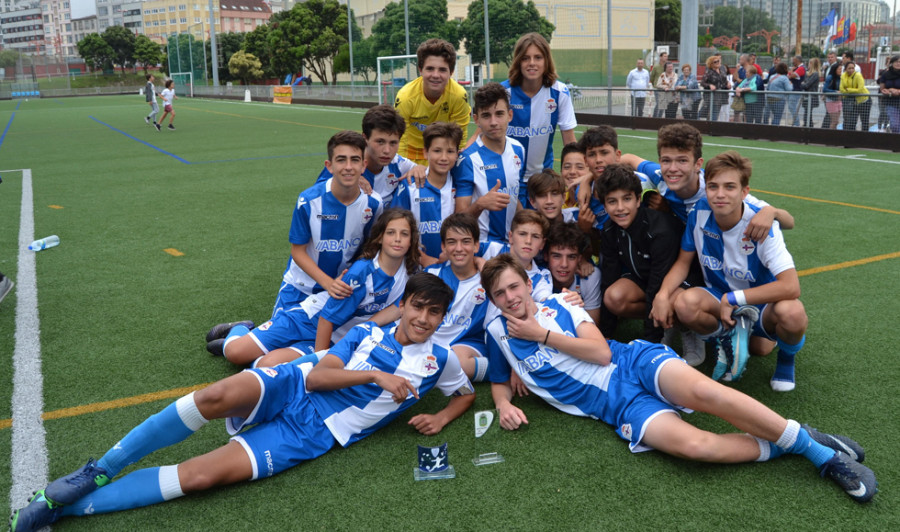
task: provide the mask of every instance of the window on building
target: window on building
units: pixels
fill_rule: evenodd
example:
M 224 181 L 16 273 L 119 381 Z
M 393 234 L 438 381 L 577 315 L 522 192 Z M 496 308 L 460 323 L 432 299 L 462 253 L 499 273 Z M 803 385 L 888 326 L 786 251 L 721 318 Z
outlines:
M 180 23 L 182 24 L 186 24 L 187 22 L 187 18 L 185 17 L 181 17 L 180 19 Z
M 104 6 L 102 6 L 97 8 L 97 15 L 100 16 L 107 16 L 108 14 L 108 8 Z

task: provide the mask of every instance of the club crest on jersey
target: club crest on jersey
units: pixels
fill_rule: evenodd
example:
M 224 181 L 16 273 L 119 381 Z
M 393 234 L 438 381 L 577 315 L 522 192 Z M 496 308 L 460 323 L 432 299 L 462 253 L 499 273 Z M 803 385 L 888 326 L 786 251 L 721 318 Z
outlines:
M 624 438 L 630 441 L 631 441 L 633 433 L 632 427 L 631 424 L 625 424 L 621 426 L 620 430 Z
M 264 367 L 266 368 L 257 368 L 259 369 L 268 376 L 272 378 L 276 377 L 278 373 L 276 369 L 268 367 Z
M 479 305 L 485 302 L 486 298 L 486 292 L 481 286 L 474 291 L 473 296 L 473 300 L 476 305 Z
M 521 160 L 518 155 L 513 155 L 514 165 L 518 170 L 519 167 L 520 169 L 522 164 Z
M 401 179 L 394 174 L 390 172 L 387 176 L 387 182 L 390 186 L 394 186 L 395 185 L 401 181 Z
M 424 359 L 422 363 L 422 372 L 427 376 L 432 376 L 438 371 L 439 367 L 437 363 L 437 358 L 433 355 L 427 355 Z
M 755 250 L 755 243 L 749 237 L 745 236 L 741 239 L 739 249 L 744 255 L 748 255 L 752 254 Z
M 264 331 L 268 330 L 271 325 L 272 325 L 272 321 L 270 320 L 266 322 L 257 327 L 258 330 Z
M 546 108 L 548 113 L 553 113 L 557 108 L 558 107 L 556 102 L 555 99 L 551 98 L 547 100 Z
M 364 209 L 363 214 L 363 223 L 367 223 L 372 219 L 373 215 L 371 208 L 366 208 Z
M 551 319 L 555 317 L 557 313 L 557 311 L 548 307 L 543 307 L 540 311 L 541 315 L 546 318 L 550 318 Z

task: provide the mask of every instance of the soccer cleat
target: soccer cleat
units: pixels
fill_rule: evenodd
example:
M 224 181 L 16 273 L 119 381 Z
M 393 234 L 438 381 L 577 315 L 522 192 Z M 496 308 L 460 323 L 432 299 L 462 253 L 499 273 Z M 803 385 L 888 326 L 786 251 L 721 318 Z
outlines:
M 0 301 L 2 301 L 11 290 L 14 286 L 14 282 L 8 277 L 4 276 L 0 273 Z
M 820 444 L 840 452 L 844 453 L 857 462 L 862 463 L 865 458 L 865 452 L 861 445 L 848 437 L 841 435 L 823 433 L 806 424 L 802 424 L 801 427 L 806 430 L 812 439 Z
M 852 459 L 845 453 L 839 451 L 820 468 L 820 476 L 827 476 L 840 486 L 851 498 L 860 503 L 869 502 L 877 492 L 877 482 L 873 471 L 867 467 Z
M 688 364 L 693 367 L 698 366 L 704 362 L 706 355 L 706 344 L 695 332 L 688 330 L 681 331 L 683 357 Z
M 145 123 L 150 124 L 150 117 L 148 116 L 146 117 L 145 118 Z
M 724 380 L 727 382 L 731 381 L 730 373 L 729 369 L 732 363 L 733 357 L 733 352 L 732 335 L 729 333 L 724 336 L 715 338 L 717 355 L 717 361 L 712 374 L 712 379 L 717 381 L 723 378 L 727 373 L 728 377 Z
M 225 338 L 233 327 L 240 325 L 246 326 L 249 329 L 253 329 L 255 326 L 254 322 L 247 320 L 239 321 L 227 323 L 221 323 L 214 326 L 210 329 L 206 336 L 206 341 L 209 343 L 216 339 Z
M 85 465 L 74 472 L 50 483 L 43 491 L 45 497 L 55 505 L 63 506 L 73 504 L 84 496 L 109 483 L 110 479 L 107 475 L 105 469 L 98 467 L 92 457 Z
M 176 128 L 173 126 L 175 125 L 169 124 L 168 127 L 169 130 L 173 130 L 173 132 Z
M 14 511 L 10 519 L 10 532 L 30 532 L 38 530 L 56 522 L 62 516 L 62 507 L 58 505 L 54 504 L 45 497 L 44 490 L 40 490 L 30 499 L 28 505 L 18 510 Z
M 157 131 L 161 131 L 161 127 L 160 124 L 154 122 L 153 126 L 154 125 Z
M 207 343 L 206 350 L 211 354 L 215 356 L 220 356 L 224 357 L 224 348 L 225 338 L 217 338 Z
M 730 370 L 734 381 L 739 380 L 746 368 L 747 361 L 749 360 L 749 339 L 752 329 L 760 314 L 756 307 L 748 305 L 744 305 L 735 309 L 732 315 L 737 323 L 732 331 L 732 337 L 733 355 Z

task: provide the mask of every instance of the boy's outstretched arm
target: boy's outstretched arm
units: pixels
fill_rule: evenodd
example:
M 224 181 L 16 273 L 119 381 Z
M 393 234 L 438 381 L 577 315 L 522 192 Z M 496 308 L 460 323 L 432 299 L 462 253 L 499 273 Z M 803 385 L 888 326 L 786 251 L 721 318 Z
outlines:
M 522 410 L 514 406 L 511 402 L 513 394 L 509 381 L 502 383 L 492 383 L 491 388 L 493 399 L 499 413 L 499 420 L 501 427 L 507 430 L 517 430 L 523 423 L 528 424 L 527 418 Z
M 336 355 L 328 354 L 312 369 L 306 379 L 306 388 L 310 391 L 335 390 L 363 384 L 375 383 L 383 389 L 391 393 L 394 401 L 399 404 L 406 400 L 410 393 L 418 400 L 418 392 L 408 379 L 402 377 L 377 370 L 369 370 L 365 371 L 344 369 L 344 362 Z
M 467 388 L 456 392 L 460 395 L 453 395 L 446 406 L 435 414 L 419 414 L 412 417 L 408 423 L 421 433 L 428 436 L 438 434 L 446 425 L 466 412 L 473 405 L 475 398 L 475 391 L 471 388 Z

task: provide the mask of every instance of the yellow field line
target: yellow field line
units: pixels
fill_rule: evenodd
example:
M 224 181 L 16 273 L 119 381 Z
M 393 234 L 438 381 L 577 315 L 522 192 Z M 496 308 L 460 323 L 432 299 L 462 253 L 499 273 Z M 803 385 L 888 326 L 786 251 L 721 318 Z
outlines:
M 56 410 L 44 413 L 41 419 L 46 420 L 60 419 L 77 416 L 146 403 L 164 399 L 169 399 L 182 396 L 205 387 L 212 383 L 205 383 L 192 386 L 167 390 L 118 399 Z M 12 419 L 0 419 L 0 430 L 10 428 L 12 424 Z
M 791 198 L 843 206 L 893 214 L 900 215 L 900 211 L 896 211 L 887 209 L 859 205 L 843 202 L 833 201 L 807 197 L 788 194 L 757 189 L 751 189 L 751 192 L 758 192 Z
M 802 270 L 798 272 L 798 276 L 804 276 L 853 267 L 889 259 L 900 258 L 900 252 L 896 252 L 886 254 L 834 264 Z
M 336 127 L 290 121 L 286 120 L 256 117 L 218 111 L 214 111 L 186 106 L 181 106 L 180 108 L 214 114 L 229 116 L 243 119 L 265 121 L 317 128 L 339 131 L 346 129 Z

